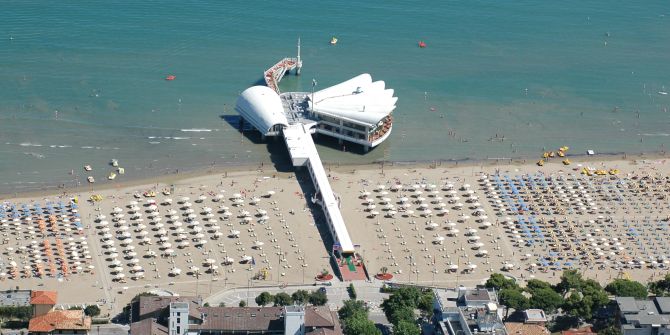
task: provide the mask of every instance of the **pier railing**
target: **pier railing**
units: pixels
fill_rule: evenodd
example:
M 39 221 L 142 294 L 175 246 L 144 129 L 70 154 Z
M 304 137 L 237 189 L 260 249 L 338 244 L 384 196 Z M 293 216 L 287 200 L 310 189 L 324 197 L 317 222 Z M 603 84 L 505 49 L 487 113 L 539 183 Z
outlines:
M 275 64 L 264 72 L 264 78 L 267 85 L 269 87 L 279 94 L 281 94 L 279 90 L 278 85 L 281 80 L 286 73 L 300 66 L 297 58 L 284 58 Z

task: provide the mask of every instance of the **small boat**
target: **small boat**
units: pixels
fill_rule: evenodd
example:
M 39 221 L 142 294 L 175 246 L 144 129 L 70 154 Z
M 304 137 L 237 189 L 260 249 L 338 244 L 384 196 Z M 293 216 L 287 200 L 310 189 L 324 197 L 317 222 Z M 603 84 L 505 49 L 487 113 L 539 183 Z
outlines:
M 116 177 L 117 176 L 116 173 L 112 172 L 111 172 L 108 177 L 109 180 L 114 180 Z
M 424 41 L 419 41 L 418 45 L 420 48 L 424 48 L 428 46 L 427 45 Z
M 119 163 L 118 165 L 118 160 L 116 159 L 112 159 L 110 163 L 113 167 L 118 167 Z
M 89 183 L 94 183 L 95 181 L 94 177 L 93 176 L 89 176 L 88 175 L 87 180 Z
M 170 75 L 166 76 L 165 80 L 168 81 L 172 81 L 176 79 L 176 76 L 174 75 Z
M 122 175 L 125 174 L 125 169 L 121 167 L 120 166 L 117 170 L 118 174 Z
M 544 164 L 544 160 L 542 159 L 538 161 L 537 164 L 539 166 L 543 166 Z
M 560 150 L 557 152 L 557 155 L 560 157 L 564 157 L 565 155 L 564 151 Z
M 658 94 L 663 95 L 668 95 L 668 92 L 664 91 L 659 91 Z
M 569 159 L 564 159 L 562 163 L 565 165 L 570 165 L 571 163 Z
M 332 45 L 336 45 L 338 41 L 338 39 L 337 38 L 333 36 L 331 39 L 330 44 Z
M 92 169 L 91 165 L 84 165 L 84 170 L 87 171 L 92 171 Z

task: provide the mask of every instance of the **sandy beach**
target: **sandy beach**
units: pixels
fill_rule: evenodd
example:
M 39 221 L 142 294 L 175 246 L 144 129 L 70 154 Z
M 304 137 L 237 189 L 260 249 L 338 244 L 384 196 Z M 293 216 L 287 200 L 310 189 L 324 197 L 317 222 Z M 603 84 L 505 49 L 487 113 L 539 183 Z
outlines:
M 663 157 L 624 159 L 613 157 L 572 157 L 569 167 L 556 158 L 542 167 L 531 164 L 395 164 L 328 167 L 333 189 L 341 198 L 341 208 L 349 232 L 371 275 L 386 267 L 396 281 L 438 286 L 471 285 L 481 283 L 493 272 L 504 272 L 520 280 L 534 277 L 556 282 L 563 268 L 580 268 L 586 276 L 603 282 L 622 276 L 645 282 L 666 272 L 670 257 L 668 238 L 668 204 L 670 167 Z M 230 287 L 311 283 L 322 268 L 331 271 L 328 243 L 320 233 L 320 209 L 310 204 L 311 184 L 301 173 L 279 172 L 259 166 L 195 176 L 172 176 L 67 194 L 31 194 L 3 200 L 5 212 L 0 230 L 3 240 L 0 255 L 1 288 L 53 289 L 60 292 L 59 303 L 96 303 L 115 314 L 137 293 L 152 289 L 205 296 Z M 619 173 L 587 176 L 581 173 L 585 166 Z M 102 201 L 89 201 L 92 195 L 100 195 Z M 75 196 L 79 203 L 73 207 L 70 203 Z

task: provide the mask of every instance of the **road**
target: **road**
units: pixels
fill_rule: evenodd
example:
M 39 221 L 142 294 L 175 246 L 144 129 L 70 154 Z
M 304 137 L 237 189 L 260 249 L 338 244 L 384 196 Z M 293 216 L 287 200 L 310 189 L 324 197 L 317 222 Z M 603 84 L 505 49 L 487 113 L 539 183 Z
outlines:
M 336 282 L 331 286 L 316 286 L 312 285 L 296 286 L 290 286 L 283 289 L 275 286 L 271 287 L 260 287 L 240 288 L 221 291 L 214 294 L 204 301 L 213 306 L 217 306 L 223 302 L 227 306 L 237 306 L 241 300 L 245 300 L 248 306 L 256 306 L 255 299 L 260 293 L 266 291 L 272 294 L 283 292 L 290 294 L 300 289 L 311 291 L 324 287 L 328 298 L 328 307 L 332 310 L 337 310 L 342 306 L 345 300 L 349 300 L 348 290 L 347 292 L 348 283 Z M 383 301 L 389 295 L 380 292 L 382 282 L 356 282 L 354 285 L 357 295 L 357 299 L 367 302 L 370 313 L 370 319 L 376 323 L 385 324 L 389 324 L 380 306 Z

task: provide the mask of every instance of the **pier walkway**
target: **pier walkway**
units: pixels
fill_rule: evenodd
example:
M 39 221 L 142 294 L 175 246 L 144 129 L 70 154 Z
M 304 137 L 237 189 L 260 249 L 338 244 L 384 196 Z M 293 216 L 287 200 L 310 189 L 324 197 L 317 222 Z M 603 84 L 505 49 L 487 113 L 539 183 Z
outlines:
M 281 80 L 286 73 L 294 69 L 301 67 L 301 62 L 299 58 L 284 58 L 275 64 L 264 72 L 264 79 L 268 87 L 269 87 L 279 94 L 280 94 L 278 85 Z
M 311 129 L 313 124 L 309 123 L 305 124 L 297 123 L 283 129 L 283 135 L 292 160 L 293 167 L 306 166 L 308 170 L 316 191 L 313 201 L 322 207 L 328 228 L 333 240 L 333 256 L 343 280 L 347 281 L 354 280 L 366 280 L 367 276 L 364 264 L 360 256 L 356 254 L 354 245 L 344 222 L 340 209 L 340 202 L 331 188 L 327 174 L 323 166 L 312 138 Z M 338 251 L 339 255 L 334 252 Z

